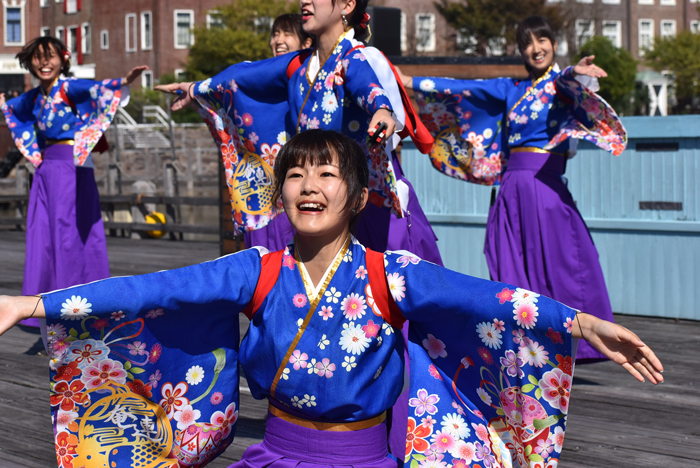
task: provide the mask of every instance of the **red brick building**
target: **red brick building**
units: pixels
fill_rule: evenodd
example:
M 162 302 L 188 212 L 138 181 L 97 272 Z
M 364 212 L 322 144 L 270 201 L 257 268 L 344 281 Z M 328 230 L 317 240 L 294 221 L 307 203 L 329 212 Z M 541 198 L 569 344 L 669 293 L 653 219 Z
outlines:
M 0 43 L 0 92 L 22 92 L 31 85 L 31 75 L 19 66 L 15 56 L 28 41 L 39 34 L 39 17 L 40 3 L 45 0 L 3 0 L 0 6 L 0 32 L 2 36 Z
M 53 35 L 64 40 L 73 53 L 73 73 L 79 77 L 100 79 L 122 76 L 136 65 L 148 65 L 150 70 L 142 75 L 142 85 L 151 87 L 160 76 L 167 73 L 176 73 L 183 69 L 189 48 L 194 42 L 192 28 L 209 24 L 212 20 L 210 14 L 223 0 L 122 0 L 118 1 L 96 0 L 37 0 L 46 5 L 41 8 L 41 33 Z

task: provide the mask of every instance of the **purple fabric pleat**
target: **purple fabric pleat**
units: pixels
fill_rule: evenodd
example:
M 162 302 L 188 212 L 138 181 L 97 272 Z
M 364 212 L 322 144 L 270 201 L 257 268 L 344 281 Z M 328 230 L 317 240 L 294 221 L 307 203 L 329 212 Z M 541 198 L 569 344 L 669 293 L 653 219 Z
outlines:
M 22 295 L 34 295 L 110 277 L 104 228 L 99 203 L 99 195 L 95 181 L 93 168 L 74 167 L 72 145 L 51 145 L 45 150 L 42 163 L 36 170 L 30 193 L 30 198 L 28 206 L 24 279 Z M 38 319 L 30 319 L 20 322 L 25 325 L 38 326 Z
M 526 152 L 511 153 L 494 206 L 490 209 L 486 231 L 485 254 L 492 279 L 532 290 L 574 308 L 613 322 L 612 310 L 597 252 L 589 232 L 561 176 L 564 171 L 565 160 L 563 156 Z M 579 341 L 577 360 L 597 360 L 606 358 L 584 341 Z
M 357 239 L 365 246 L 375 251 L 382 252 L 389 250 L 407 250 L 423 259 L 439 265 L 443 265 L 437 243 L 437 239 L 421 207 L 413 187 L 404 176 L 400 163 L 394 154 L 393 163 L 397 179 L 407 184 L 409 192 L 409 201 L 408 206 L 404 207 L 404 218 L 398 218 L 386 210 L 369 203 L 357 221 L 353 232 Z M 274 218 L 265 228 L 243 234 L 246 247 L 262 246 L 271 251 L 282 250 L 290 243 L 295 232 L 284 213 Z
M 316 468 L 339 466 L 359 468 L 396 468 L 398 463 L 387 455 L 387 431 L 385 423 L 363 430 L 343 432 L 320 431 L 298 426 L 283 420 L 269 413 L 263 442 L 247 447 L 241 460 L 229 466 L 229 468 Z

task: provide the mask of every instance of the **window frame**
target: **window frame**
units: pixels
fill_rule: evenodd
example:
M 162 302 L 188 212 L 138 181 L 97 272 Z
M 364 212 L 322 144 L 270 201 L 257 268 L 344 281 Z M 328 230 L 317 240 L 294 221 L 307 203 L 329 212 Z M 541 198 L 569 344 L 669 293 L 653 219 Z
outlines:
M 80 26 L 81 30 L 81 34 L 80 41 L 81 39 L 80 49 L 83 55 L 90 55 L 92 51 L 91 43 L 92 37 L 92 33 L 91 26 L 89 22 L 83 22 Z
M 109 50 L 109 30 L 104 29 L 100 31 L 100 49 L 103 50 Z
M 618 20 L 603 20 L 601 23 L 601 35 L 605 37 L 609 37 L 605 35 L 605 28 L 606 24 L 609 25 L 614 24 L 616 27 L 616 41 L 611 41 L 616 48 L 622 48 L 622 22 Z
M 642 36 L 642 24 L 647 22 L 650 24 L 649 37 L 648 45 L 652 45 L 654 41 L 655 35 L 655 30 L 654 32 L 655 24 L 655 20 L 651 18 L 639 18 L 638 21 L 638 55 L 643 58 L 645 45 L 643 45 Z
M 594 19 L 576 19 L 574 28 L 576 48 L 579 49 L 583 45 L 589 40 L 593 38 L 596 34 L 595 21 Z M 587 29 L 589 30 L 586 35 L 587 39 L 584 41 L 580 40 L 585 36 L 583 31 L 580 32 L 579 25 L 584 23 L 587 23 L 589 27 Z
M 182 50 L 183 49 L 187 49 L 194 45 L 194 35 L 192 32 L 195 22 L 195 14 L 194 10 L 190 9 L 174 9 L 173 12 L 173 30 L 174 48 Z M 190 18 L 190 27 L 188 31 L 190 39 L 188 44 L 184 45 L 180 45 L 178 41 L 178 14 L 188 14 Z
M 140 43 L 141 47 L 141 50 L 152 50 L 153 46 L 153 15 L 151 11 L 144 11 L 140 13 L 140 31 L 141 39 Z M 144 30 L 146 26 L 145 21 L 146 16 L 149 18 L 149 26 L 150 30 L 148 31 Z M 147 39 L 150 44 L 147 44 Z
M 152 90 L 154 86 L 153 70 L 146 70 L 142 72 L 141 77 L 141 86 L 143 89 L 147 89 Z M 147 80 L 147 76 L 150 81 L 150 86 L 148 85 Z
M 41 27 L 40 30 L 40 36 L 42 37 L 51 36 L 51 27 L 47 27 Z
M 24 46 L 26 42 L 25 31 L 25 4 L 23 3 L 16 5 L 9 5 L 5 2 L 3 2 L 4 26 L 4 32 L 3 37 L 4 45 L 9 47 L 18 46 Z M 19 28 L 20 32 L 19 37 L 19 42 L 13 41 L 9 41 L 8 15 L 8 10 L 19 10 L 20 15 L 19 24 Z
M 660 38 L 664 39 L 676 37 L 677 33 L 677 24 L 676 20 L 663 19 L 661 20 L 660 21 L 660 28 L 659 32 L 660 34 Z M 673 33 L 668 35 L 664 34 L 664 24 L 668 24 L 672 25 L 673 31 Z
M 416 13 L 415 18 L 416 52 L 435 52 L 437 44 L 436 35 L 436 15 L 433 13 Z M 421 17 L 429 17 L 429 37 L 426 45 L 422 45 L 419 40 L 420 37 Z
M 126 53 L 133 53 L 137 51 L 138 43 L 138 26 L 137 17 L 136 13 L 126 13 L 125 16 L 125 49 Z M 130 33 L 129 22 L 130 19 L 133 19 L 133 32 L 131 33 L 132 39 L 132 47 L 130 48 L 130 44 L 129 37 Z
M 213 24 L 215 28 L 216 27 L 223 27 L 223 18 L 221 18 L 221 23 L 219 26 L 218 23 L 214 23 L 213 19 L 214 15 L 221 15 L 221 11 L 216 9 L 211 9 L 213 10 L 209 10 L 206 14 L 206 25 L 207 29 L 211 29 Z

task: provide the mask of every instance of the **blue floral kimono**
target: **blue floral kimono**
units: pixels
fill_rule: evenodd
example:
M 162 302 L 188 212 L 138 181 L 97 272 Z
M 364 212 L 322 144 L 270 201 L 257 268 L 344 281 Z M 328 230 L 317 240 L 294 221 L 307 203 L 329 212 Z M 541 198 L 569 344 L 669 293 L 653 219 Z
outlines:
M 194 95 L 203 108 L 202 113 L 222 154 L 227 182 L 230 190 L 235 228 L 240 232 L 256 230 L 266 226 L 279 211 L 271 203 L 273 184 L 272 168 L 278 152 L 290 136 L 308 129 L 329 129 L 341 132 L 356 140 L 367 153 L 370 172 L 370 202 L 402 217 L 402 209 L 396 186 L 397 179 L 390 152 L 383 149 L 368 151 L 366 140 L 368 126 L 373 114 L 381 107 L 393 112 L 395 108 L 370 63 L 363 45 L 353 39 L 351 31 L 341 36 L 328 59 L 319 66 L 315 78 L 309 69 L 315 58 L 307 52 L 297 52 L 261 61 L 236 64 L 214 77 L 195 84 Z
M 279 277 L 255 314 L 239 349 L 238 315 L 250 304 L 268 254 L 264 249 L 251 249 L 192 267 L 135 277 L 114 278 L 47 294 L 44 299 L 48 320 L 48 339 L 51 361 L 51 401 L 59 466 L 165 467 L 178 460 L 181 466 L 200 466 L 222 452 L 232 439 L 238 415 L 238 363 L 243 369 L 252 395 L 309 419 L 332 422 L 364 421 L 392 408 L 404 385 L 404 341 L 400 332 L 385 320 L 368 280 L 367 250 L 353 239 L 348 239 L 318 285 L 312 285 L 293 244 L 280 254 Z M 554 301 L 522 289 L 465 276 L 424 261 L 406 252 L 387 252 L 383 255 L 387 289 L 402 316 L 409 320 L 410 394 L 405 459 L 412 466 L 531 466 L 554 463 L 560 456 L 572 379 L 572 349 L 571 324 L 576 312 Z
M 571 66 L 560 72 L 553 66 L 538 80 L 517 80 L 509 78 L 482 80 L 457 80 L 446 78 L 414 77 L 414 87 L 422 120 L 437 140 L 430 155 L 434 167 L 449 176 L 475 183 L 490 185 L 498 183 L 512 148 L 534 148 L 567 154 L 570 138 L 586 140 L 616 155 L 620 155 L 627 145 L 627 134 L 619 118 L 608 104 L 573 78 Z
M 58 78 L 46 97 L 39 86 L 7 102 L 2 109 L 16 145 L 25 158 L 37 167 L 42 163 L 42 151 L 47 147 L 46 141 L 74 140 L 73 150 L 75 166 L 92 165 L 90 154 L 115 116 L 122 96 L 121 79 L 98 81 L 70 78 Z

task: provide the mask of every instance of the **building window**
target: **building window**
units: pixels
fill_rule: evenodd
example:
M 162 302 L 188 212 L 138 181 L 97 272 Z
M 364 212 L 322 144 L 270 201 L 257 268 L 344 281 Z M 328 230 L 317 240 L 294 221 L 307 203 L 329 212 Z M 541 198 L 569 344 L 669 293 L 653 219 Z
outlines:
M 69 27 L 67 36 L 66 45 L 68 49 L 71 53 L 77 52 L 78 42 L 78 26 Z
M 194 44 L 194 37 L 192 33 L 192 30 L 194 26 L 194 10 L 174 10 L 174 34 L 175 48 L 180 49 L 187 48 Z
M 51 28 L 49 27 L 42 27 L 41 30 L 41 36 L 50 36 L 51 34 Z
M 126 39 L 125 44 L 127 53 L 136 51 L 137 35 L 137 21 L 135 13 L 125 14 L 125 37 Z
M 206 16 L 206 22 L 207 28 L 211 29 L 212 28 L 216 28 L 220 29 L 224 27 L 223 17 L 219 11 L 215 10 L 210 10 Z
M 142 88 L 147 89 L 153 89 L 153 73 L 150 69 L 141 73 L 141 84 Z
M 611 42 L 615 47 L 620 48 L 622 47 L 621 21 L 602 21 L 602 35 L 611 41 Z
M 559 37 L 557 39 L 557 48 L 556 55 L 566 57 L 564 56 L 568 56 L 569 52 L 568 43 L 567 37 L 565 33 L 561 33 Z
M 654 35 L 654 19 L 640 19 L 638 25 L 639 36 L 638 38 L 639 56 L 644 56 L 644 49 L 649 48 L 653 45 Z
M 65 31 L 64 27 L 60 26 L 58 27 L 56 27 L 56 32 L 55 37 L 65 43 L 66 42 Z
M 79 12 L 78 11 L 78 0 L 65 0 L 65 6 L 64 4 L 65 12 L 65 13 L 70 14 Z
M 433 52 L 436 48 L 436 19 L 434 14 L 416 14 L 416 50 L 419 52 Z
M 405 53 L 408 49 L 407 36 L 407 30 L 408 26 L 407 17 L 405 13 L 401 11 L 401 24 L 400 29 L 401 51 Z
M 593 3 L 593 0 L 576 0 L 577 3 Z
M 696 20 L 691 20 L 690 23 L 690 31 L 693 33 L 700 33 L 700 21 Z
M 583 45 L 595 35 L 595 20 L 577 20 L 575 21 L 576 43 L 578 49 Z
M 83 23 L 81 27 L 81 50 L 83 54 L 91 54 L 91 28 L 89 23 Z
M 660 0 L 660 5 L 671 6 L 675 6 L 676 4 L 676 0 Z
M 5 28 L 6 32 L 5 41 L 5 45 L 23 45 L 23 29 L 22 25 L 23 21 L 23 8 L 17 7 L 5 7 Z
M 643 5 L 652 5 L 654 4 L 654 0 L 638 0 L 638 4 Z
M 602 3 L 605 4 L 620 4 L 620 0 L 602 0 Z
M 50 5 L 50 1 L 48 0 L 41 0 L 40 2 L 40 6 L 43 8 L 45 8 L 49 6 Z
M 152 23 L 152 13 L 149 11 L 141 13 L 141 50 L 152 50 L 152 32 L 153 28 Z
M 662 39 L 672 38 L 676 36 L 676 20 L 661 20 L 661 29 L 660 34 Z
M 102 30 L 100 33 L 100 45 L 102 50 L 108 50 L 109 48 L 109 34 L 108 30 Z
M 174 69 L 174 74 L 176 81 L 182 82 L 187 80 L 187 75 L 185 70 L 183 69 Z

